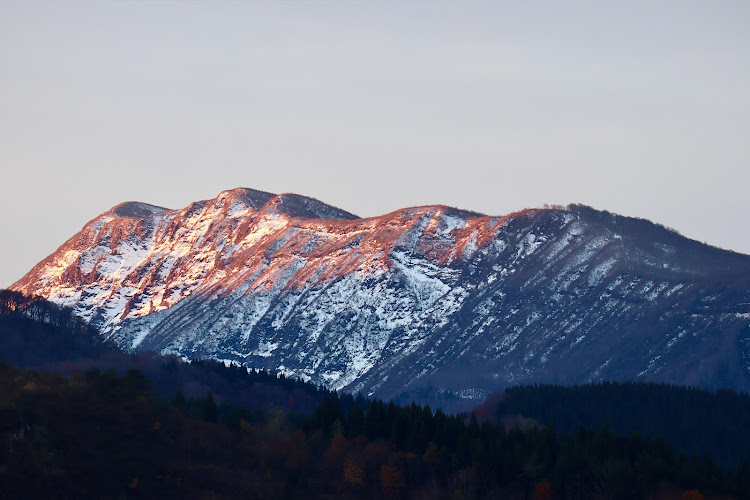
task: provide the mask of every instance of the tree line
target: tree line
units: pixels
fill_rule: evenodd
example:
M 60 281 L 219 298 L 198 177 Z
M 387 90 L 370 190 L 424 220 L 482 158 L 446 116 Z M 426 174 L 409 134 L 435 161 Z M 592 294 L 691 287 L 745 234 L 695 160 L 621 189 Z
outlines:
M 621 434 L 640 433 L 647 436 L 661 437 L 688 455 L 709 455 L 725 467 L 736 467 L 741 461 L 750 459 L 750 395 L 729 389 L 710 390 L 701 388 L 642 382 L 601 382 L 574 386 L 544 385 L 529 385 L 509 388 L 489 399 L 478 412 L 498 422 L 518 414 L 548 425 L 562 432 L 576 432 L 580 425 L 596 429 L 605 426 Z
M 0 448 L 0 498 L 76 498 L 181 496 L 187 498 L 471 498 L 680 498 L 748 498 L 750 494 L 750 468 L 745 460 L 733 469 L 720 466 L 709 457 L 687 457 L 661 438 L 619 434 L 610 429 L 582 427 L 575 433 L 557 433 L 553 428 L 526 421 L 510 428 L 471 416 L 451 415 L 415 404 L 405 406 L 329 393 L 311 415 L 301 418 L 277 408 L 260 412 L 215 400 L 212 395 L 187 398 L 179 393 L 169 404 L 149 394 L 150 381 L 136 369 L 119 376 L 111 371 L 92 370 L 69 377 L 35 371 L 22 371 L 0 363 L 0 435 L 6 445 Z

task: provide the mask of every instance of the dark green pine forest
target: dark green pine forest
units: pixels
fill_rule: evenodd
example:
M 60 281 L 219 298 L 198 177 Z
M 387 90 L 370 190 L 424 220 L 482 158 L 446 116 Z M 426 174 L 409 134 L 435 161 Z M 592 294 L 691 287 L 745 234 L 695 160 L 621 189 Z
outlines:
M 599 384 L 575 387 L 533 386 L 509 388 L 469 414 L 449 415 L 416 404 L 402 405 L 334 392 L 270 373 L 254 372 L 213 362 L 184 363 L 178 359 L 145 354 L 127 356 L 101 341 L 99 335 L 55 305 L 2 292 L 0 296 L 0 351 L 5 362 L 0 365 L 0 498 L 502 498 L 539 499 L 652 498 L 657 499 L 750 498 L 749 427 L 750 396 L 727 390 L 716 391 L 651 384 Z

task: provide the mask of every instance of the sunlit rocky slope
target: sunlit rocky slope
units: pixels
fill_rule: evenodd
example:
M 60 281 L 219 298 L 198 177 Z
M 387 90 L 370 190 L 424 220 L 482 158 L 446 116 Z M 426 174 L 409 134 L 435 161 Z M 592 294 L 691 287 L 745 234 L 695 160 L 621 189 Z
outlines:
M 720 250 L 688 239 L 653 223 L 578 206 L 525 210 L 498 218 L 440 206 L 408 208 L 378 217 L 361 218 L 313 199 L 291 194 L 278 195 L 239 188 L 175 211 L 135 202 L 121 204 L 93 220 L 11 288 L 70 306 L 126 350 L 150 349 L 191 358 L 211 357 L 284 372 L 333 387 L 386 398 L 399 397 L 457 407 L 510 384 L 533 382 L 572 383 L 606 379 L 650 380 L 750 390 L 750 256 Z

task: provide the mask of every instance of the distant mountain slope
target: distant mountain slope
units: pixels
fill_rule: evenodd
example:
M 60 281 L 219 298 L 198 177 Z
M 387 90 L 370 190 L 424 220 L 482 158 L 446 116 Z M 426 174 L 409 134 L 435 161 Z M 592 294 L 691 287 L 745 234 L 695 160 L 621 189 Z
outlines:
M 440 206 L 414 207 L 366 220 L 300 195 L 275 195 L 247 189 L 235 189 L 177 211 L 141 204 L 121 205 L 95 219 L 11 287 L 70 306 L 126 350 L 150 349 L 192 358 L 211 357 L 281 371 L 336 388 L 382 397 L 421 401 L 459 408 L 508 385 L 537 382 L 578 383 L 599 380 L 644 380 L 750 390 L 750 257 L 703 245 L 653 223 L 578 206 L 523 211 L 498 218 Z

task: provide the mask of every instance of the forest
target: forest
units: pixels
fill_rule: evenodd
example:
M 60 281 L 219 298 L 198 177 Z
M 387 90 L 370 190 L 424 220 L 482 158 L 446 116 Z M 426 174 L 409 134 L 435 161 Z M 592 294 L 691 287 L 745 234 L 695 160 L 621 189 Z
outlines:
M 651 383 L 629 382 L 604 382 L 575 386 L 544 385 L 512 387 L 492 396 L 476 411 L 479 416 L 486 416 L 495 422 L 505 421 L 517 414 L 564 432 L 575 432 L 581 426 L 597 429 L 605 426 L 621 434 L 639 433 L 643 435 L 663 437 L 677 449 L 689 455 L 708 455 L 724 466 L 735 467 L 744 459 L 750 459 L 750 395 L 727 389 L 710 390 L 701 388 Z
M 6 445 L 0 450 L 0 495 L 7 498 L 85 498 L 178 496 L 189 498 L 511 498 L 750 498 L 750 468 L 744 460 L 735 468 L 723 468 L 708 456 L 694 457 L 678 452 L 665 440 L 636 434 L 622 435 L 606 428 L 580 427 L 576 433 L 558 433 L 551 427 L 528 422 L 509 428 L 470 416 L 450 415 L 414 404 L 404 406 L 329 393 L 311 415 L 304 417 L 275 408 L 262 413 L 227 403 L 217 403 L 211 393 L 202 398 L 186 398 L 180 393 L 169 403 L 150 395 L 151 382 L 135 369 L 122 376 L 96 369 L 69 377 L 37 371 L 23 371 L 2 363 L 0 367 L 0 431 Z
M 142 498 L 165 497 L 204 498 L 384 498 L 653 499 L 750 498 L 750 469 L 747 451 L 748 394 L 653 384 L 607 383 L 575 387 L 533 386 L 509 388 L 469 414 L 450 415 L 415 403 L 404 405 L 335 392 L 275 374 L 205 361 L 189 363 L 150 354 L 128 355 L 111 349 L 92 332 L 49 305 L 34 303 L 34 319 L 22 313 L 30 306 L 7 305 L 0 312 L 0 353 L 18 358 L 0 364 L 0 469 L 0 498 Z M 11 366 L 24 358 L 36 365 L 33 370 Z M 25 352 L 33 346 L 40 347 L 31 360 Z

